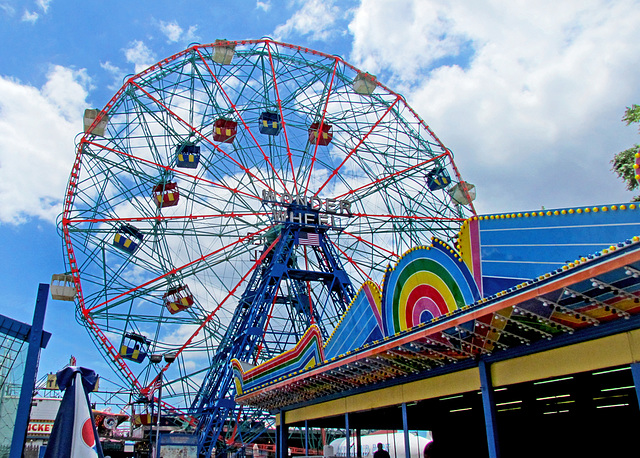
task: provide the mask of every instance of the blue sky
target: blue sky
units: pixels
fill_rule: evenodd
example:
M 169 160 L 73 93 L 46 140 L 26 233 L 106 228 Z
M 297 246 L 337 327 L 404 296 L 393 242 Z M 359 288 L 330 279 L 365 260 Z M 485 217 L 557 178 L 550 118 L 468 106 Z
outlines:
M 0 231 L 4 294 L 0 312 L 23 321 L 30 321 L 38 283 L 48 283 L 52 274 L 65 271 L 61 239 L 55 226 L 74 156 L 74 139 L 81 129 L 82 111 L 88 107 L 102 108 L 122 84 L 122 79 L 195 43 L 208 43 L 220 38 L 237 40 L 267 36 L 340 56 L 401 94 L 452 151 L 463 176 L 477 186 L 476 210 L 482 213 L 626 202 L 633 196 L 609 169 L 612 155 L 640 141 L 637 130 L 620 122 L 626 106 L 640 102 L 640 49 L 637 45 L 637 28 L 640 23 L 640 1 L 553 1 L 519 2 L 499 0 L 488 2 L 441 0 L 375 0 L 210 1 L 64 2 L 60 0 L 0 1 Z M 46 328 L 54 335 L 41 360 L 41 374 L 60 369 L 73 353 L 82 364 L 108 376 L 109 369 L 74 318 L 72 304 L 50 300 Z

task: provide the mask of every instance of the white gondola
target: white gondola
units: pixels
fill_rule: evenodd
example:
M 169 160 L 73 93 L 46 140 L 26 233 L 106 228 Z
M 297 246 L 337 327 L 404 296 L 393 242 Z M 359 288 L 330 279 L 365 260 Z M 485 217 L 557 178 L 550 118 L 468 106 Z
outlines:
M 476 197 L 476 192 L 475 185 L 465 182 L 459 182 L 452 187 L 447 191 L 454 201 L 460 205 L 469 205 Z
M 215 41 L 216 46 L 215 46 L 212 58 L 214 62 L 224 65 L 230 65 L 235 52 L 235 45 L 227 42 L 227 40 L 219 40 L 219 39 Z M 228 43 L 223 45 L 222 43 Z
M 94 135 L 104 137 L 105 131 L 108 124 L 109 118 L 106 114 L 97 109 L 86 109 L 84 113 L 83 121 L 84 131 L 85 133 Z M 91 127 L 96 119 L 100 115 L 101 115 L 100 119 L 96 125 L 91 130 Z
M 363 95 L 371 95 L 375 89 L 377 85 L 376 81 L 376 77 L 368 73 L 360 72 L 355 78 L 353 82 L 353 88 L 356 93 Z
M 57 300 L 70 301 L 74 301 L 77 293 L 73 280 L 73 276 L 66 274 L 56 274 L 52 275 L 50 291 L 52 299 Z

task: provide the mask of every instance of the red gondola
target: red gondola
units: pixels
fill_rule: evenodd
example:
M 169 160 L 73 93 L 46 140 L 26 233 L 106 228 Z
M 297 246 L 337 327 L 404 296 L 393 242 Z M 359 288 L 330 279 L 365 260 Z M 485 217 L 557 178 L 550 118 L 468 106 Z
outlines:
M 309 134 L 309 142 L 313 144 L 317 143 L 319 145 L 326 146 L 331 142 L 333 135 L 332 130 L 332 126 L 323 122 L 322 128 L 320 129 L 320 122 L 315 122 L 310 125 L 308 132 Z
M 179 198 L 179 191 L 177 183 L 171 182 L 161 183 L 155 186 L 152 191 L 154 200 L 157 206 L 160 208 L 175 206 L 178 202 Z
M 171 314 L 174 314 L 189 308 L 194 304 L 194 299 L 187 285 L 183 285 L 169 289 L 163 296 L 163 302 Z
M 217 142 L 228 143 L 233 143 L 235 139 L 237 132 L 237 122 L 228 119 L 220 118 L 215 121 L 214 126 L 213 136 L 213 140 Z

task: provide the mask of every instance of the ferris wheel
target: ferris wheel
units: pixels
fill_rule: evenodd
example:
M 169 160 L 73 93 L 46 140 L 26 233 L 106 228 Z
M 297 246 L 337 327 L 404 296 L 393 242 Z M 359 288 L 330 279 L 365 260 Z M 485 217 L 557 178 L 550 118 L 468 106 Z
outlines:
M 212 360 L 223 364 L 230 355 L 225 343 L 238 336 L 234 326 L 255 310 L 257 288 L 265 282 L 265 266 L 277 261 L 286 273 L 262 298 L 261 318 L 245 325 L 254 338 L 244 357 L 255 365 L 291 347 L 313 321 L 328 337 L 358 286 L 368 280 L 380 283 L 386 268 L 410 248 L 430 243 L 433 236 L 452 241 L 466 213 L 474 212 L 468 186 L 462 181 L 450 152 L 402 97 L 336 56 L 267 39 L 194 45 L 129 78 L 104 108 L 85 111 L 85 131 L 80 140 L 66 195 L 61 224 L 69 267 L 77 292 L 77 316 L 122 380 L 136 392 L 148 393 L 161 370 L 164 384 L 163 398 L 174 407 L 188 409 L 208 395 L 201 390 L 211 378 Z M 155 366 L 150 355 L 171 355 L 167 363 Z

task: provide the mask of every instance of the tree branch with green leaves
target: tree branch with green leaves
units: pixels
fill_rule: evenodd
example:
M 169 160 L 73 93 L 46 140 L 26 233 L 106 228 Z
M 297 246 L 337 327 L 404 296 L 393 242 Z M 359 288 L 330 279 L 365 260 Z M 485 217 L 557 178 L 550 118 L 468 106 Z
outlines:
M 636 174 L 640 173 L 634 167 L 636 159 L 635 155 L 640 151 L 640 144 L 636 145 L 616 154 L 611 162 L 613 166 L 611 170 L 617 174 L 625 183 L 628 190 L 632 191 L 638 188 L 639 184 L 636 178 Z M 640 105 L 633 104 L 632 106 L 627 108 L 622 119 L 628 125 L 635 123 L 640 123 Z M 632 201 L 640 201 L 640 196 L 635 196 Z

